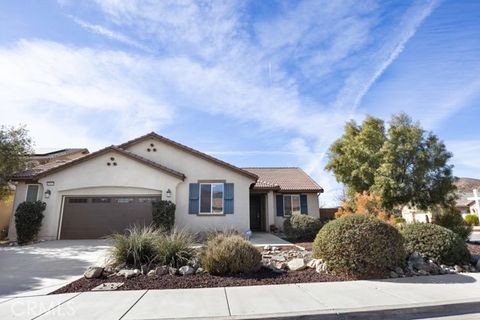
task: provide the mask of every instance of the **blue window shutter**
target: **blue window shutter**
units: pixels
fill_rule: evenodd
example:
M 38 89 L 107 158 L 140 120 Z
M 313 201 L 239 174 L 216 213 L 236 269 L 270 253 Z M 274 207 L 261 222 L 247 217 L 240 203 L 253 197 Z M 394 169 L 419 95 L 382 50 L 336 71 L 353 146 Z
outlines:
M 225 183 L 224 186 L 224 213 L 227 214 L 233 214 L 234 212 L 234 184 L 232 183 Z
M 301 210 L 301 214 L 308 214 L 307 197 L 307 195 L 300 195 L 300 202 Z
M 276 198 L 276 206 L 277 216 L 284 216 L 284 208 L 283 199 L 283 195 L 277 195 Z
M 188 213 L 191 214 L 198 214 L 199 212 L 199 184 L 197 183 L 190 183 L 189 186 L 189 209 Z

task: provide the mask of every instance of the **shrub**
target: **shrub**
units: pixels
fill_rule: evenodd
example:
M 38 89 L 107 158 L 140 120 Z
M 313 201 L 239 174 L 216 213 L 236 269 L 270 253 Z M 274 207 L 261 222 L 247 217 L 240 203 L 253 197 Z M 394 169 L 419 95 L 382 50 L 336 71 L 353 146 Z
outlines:
M 406 220 L 402 217 L 398 216 L 394 218 L 396 224 L 402 224 L 406 223 Z
M 162 200 L 160 201 L 156 201 L 152 203 L 152 208 L 153 224 L 155 227 L 164 231 L 169 231 L 173 228 L 175 219 L 175 213 L 176 205 L 170 201 Z
M 200 262 L 203 268 L 208 272 L 212 274 L 220 275 L 232 273 L 246 273 L 255 272 L 259 270 L 261 266 L 261 254 L 251 243 L 236 235 L 227 236 L 222 234 L 220 234 L 207 242 L 206 246 L 200 254 Z
M 446 228 L 454 232 L 460 236 L 465 242 L 469 237 L 472 231 L 472 227 L 464 221 L 460 214 L 451 209 L 447 209 L 441 213 L 437 213 L 433 215 L 433 223 Z
M 24 202 L 20 203 L 16 210 L 15 215 L 15 225 L 17 233 L 17 242 L 21 245 L 26 244 L 30 242 L 35 240 L 41 228 L 43 217 L 44 217 L 43 212 L 46 208 L 46 203 L 39 201 L 34 202 Z
M 158 249 L 158 242 L 162 236 L 161 231 L 157 230 L 152 227 L 141 227 L 135 226 L 128 229 L 126 234 L 114 234 L 110 236 L 112 243 L 111 258 L 116 265 L 124 263 L 130 266 L 139 267 L 145 264 L 149 265 L 159 261 Z
M 193 248 L 194 242 L 194 236 L 191 234 L 183 230 L 178 230 L 174 229 L 169 233 L 164 233 L 161 237 L 157 243 L 157 247 L 158 259 L 161 264 L 165 265 L 169 265 L 176 268 L 186 265 L 195 254 L 195 249 Z
M 479 224 L 479 219 L 477 215 L 473 214 L 467 214 L 464 218 L 465 222 L 469 225 L 471 226 L 475 226 Z
M 413 223 L 405 226 L 402 231 L 405 241 L 406 252 L 411 253 L 416 251 L 439 263 L 451 265 L 459 263 L 466 263 L 470 261 L 470 255 L 465 243 L 459 235 L 448 229 L 435 224 L 419 223 Z
M 291 239 L 300 239 L 309 241 L 313 240 L 318 232 L 321 228 L 322 224 L 319 219 L 313 217 L 308 215 L 298 214 L 293 214 L 292 216 L 284 220 L 284 224 L 283 225 L 286 236 Z
M 403 266 L 406 256 L 403 244 L 403 239 L 399 231 L 394 227 L 389 224 L 382 221 L 375 217 L 366 215 L 347 215 L 328 223 L 320 230 L 313 244 L 313 256 L 325 260 L 329 271 L 336 274 L 344 274 L 356 277 L 369 276 L 369 275 L 376 276 L 398 266 Z

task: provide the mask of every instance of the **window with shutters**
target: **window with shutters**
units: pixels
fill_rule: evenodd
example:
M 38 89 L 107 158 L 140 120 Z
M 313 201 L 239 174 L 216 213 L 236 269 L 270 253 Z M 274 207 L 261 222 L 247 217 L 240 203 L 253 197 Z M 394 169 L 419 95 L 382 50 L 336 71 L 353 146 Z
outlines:
M 200 183 L 200 213 L 207 214 L 205 213 L 212 214 L 223 214 L 224 210 L 224 183 Z
M 284 207 L 284 216 L 290 216 L 293 214 L 299 214 L 301 213 L 300 204 L 300 196 L 298 195 L 284 195 L 283 199 Z

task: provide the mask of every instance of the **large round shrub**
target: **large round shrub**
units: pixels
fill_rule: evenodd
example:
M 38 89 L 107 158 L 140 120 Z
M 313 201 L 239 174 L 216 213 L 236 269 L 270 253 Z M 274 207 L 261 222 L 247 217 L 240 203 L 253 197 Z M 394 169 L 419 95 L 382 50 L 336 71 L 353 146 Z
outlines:
M 17 235 L 17 242 L 21 245 L 26 244 L 30 242 L 35 240 L 41 228 L 42 222 L 44 216 L 43 212 L 46 208 L 46 203 L 39 201 L 33 202 L 24 202 L 20 203 L 16 210 L 15 215 L 15 224 Z
M 413 223 L 405 226 L 402 231 L 405 241 L 405 247 L 407 252 L 410 253 L 417 251 L 439 263 L 451 265 L 456 264 L 465 263 L 470 261 L 470 255 L 465 243 L 459 235 L 448 229 L 435 224 L 423 223 Z
M 251 243 L 243 239 L 242 237 L 234 235 L 227 236 L 222 234 L 219 234 L 207 242 L 206 246 L 200 255 L 200 262 L 203 268 L 208 272 L 212 274 L 221 275 L 231 273 L 246 273 L 255 272 L 259 270 L 261 266 L 261 253 Z
M 344 216 L 328 223 L 320 230 L 313 244 L 313 257 L 320 258 L 326 261 L 328 270 L 333 273 L 338 274 L 344 274 L 356 277 L 374 275 L 378 275 L 403 264 L 406 256 L 403 244 L 403 238 L 396 228 L 372 216 L 352 214 Z
M 285 220 L 283 225 L 285 234 L 288 238 L 297 240 L 300 239 L 308 241 L 312 241 L 322 226 L 321 220 L 308 215 L 298 214 L 294 214 Z

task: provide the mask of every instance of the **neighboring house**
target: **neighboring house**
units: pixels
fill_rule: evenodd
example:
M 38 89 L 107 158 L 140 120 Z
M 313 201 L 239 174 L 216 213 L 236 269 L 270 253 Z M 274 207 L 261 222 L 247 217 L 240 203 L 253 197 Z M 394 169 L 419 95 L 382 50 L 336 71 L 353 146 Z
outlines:
M 71 148 L 70 149 L 50 150 L 49 152 L 37 153 L 30 155 L 28 158 L 27 168 L 31 168 L 36 167 L 40 165 L 55 166 L 62 164 L 90 153 L 86 148 Z M 11 185 L 12 191 L 11 195 L 2 201 L 0 201 L 0 238 L 1 238 L 4 230 L 9 229 L 9 225 L 11 220 L 13 221 L 13 209 L 15 190 L 16 186 L 13 184 Z
M 411 223 L 415 222 L 428 223 L 432 222 L 432 212 L 428 211 L 417 209 L 414 207 L 404 206 L 402 209 L 401 213 L 403 218 L 404 218 L 406 223 Z
M 151 202 L 159 199 L 170 200 L 176 204 L 175 223 L 177 227 L 190 229 L 194 231 L 233 229 L 243 232 L 250 229 L 268 231 L 271 224 L 282 228 L 284 218 L 294 213 L 308 214 L 318 217 L 318 195 L 324 190 L 299 168 L 239 168 L 152 132 L 148 134 L 117 146 L 112 146 L 67 162 L 49 162 L 16 174 L 12 178 L 17 184 L 14 208 L 24 201 L 43 200 L 47 205 L 42 227 L 39 235 L 39 239 L 69 239 L 98 238 L 113 232 L 122 232 L 132 224 L 151 224 Z M 13 241 L 16 237 L 14 225 L 11 221 L 9 238 Z
M 477 189 L 474 189 L 473 192 L 469 193 L 463 193 L 459 195 L 459 199 L 457 200 L 456 204 L 457 210 L 458 208 L 461 213 L 463 217 L 464 216 L 468 214 L 474 214 L 479 215 L 480 211 L 480 203 L 479 205 L 480 198 Z

